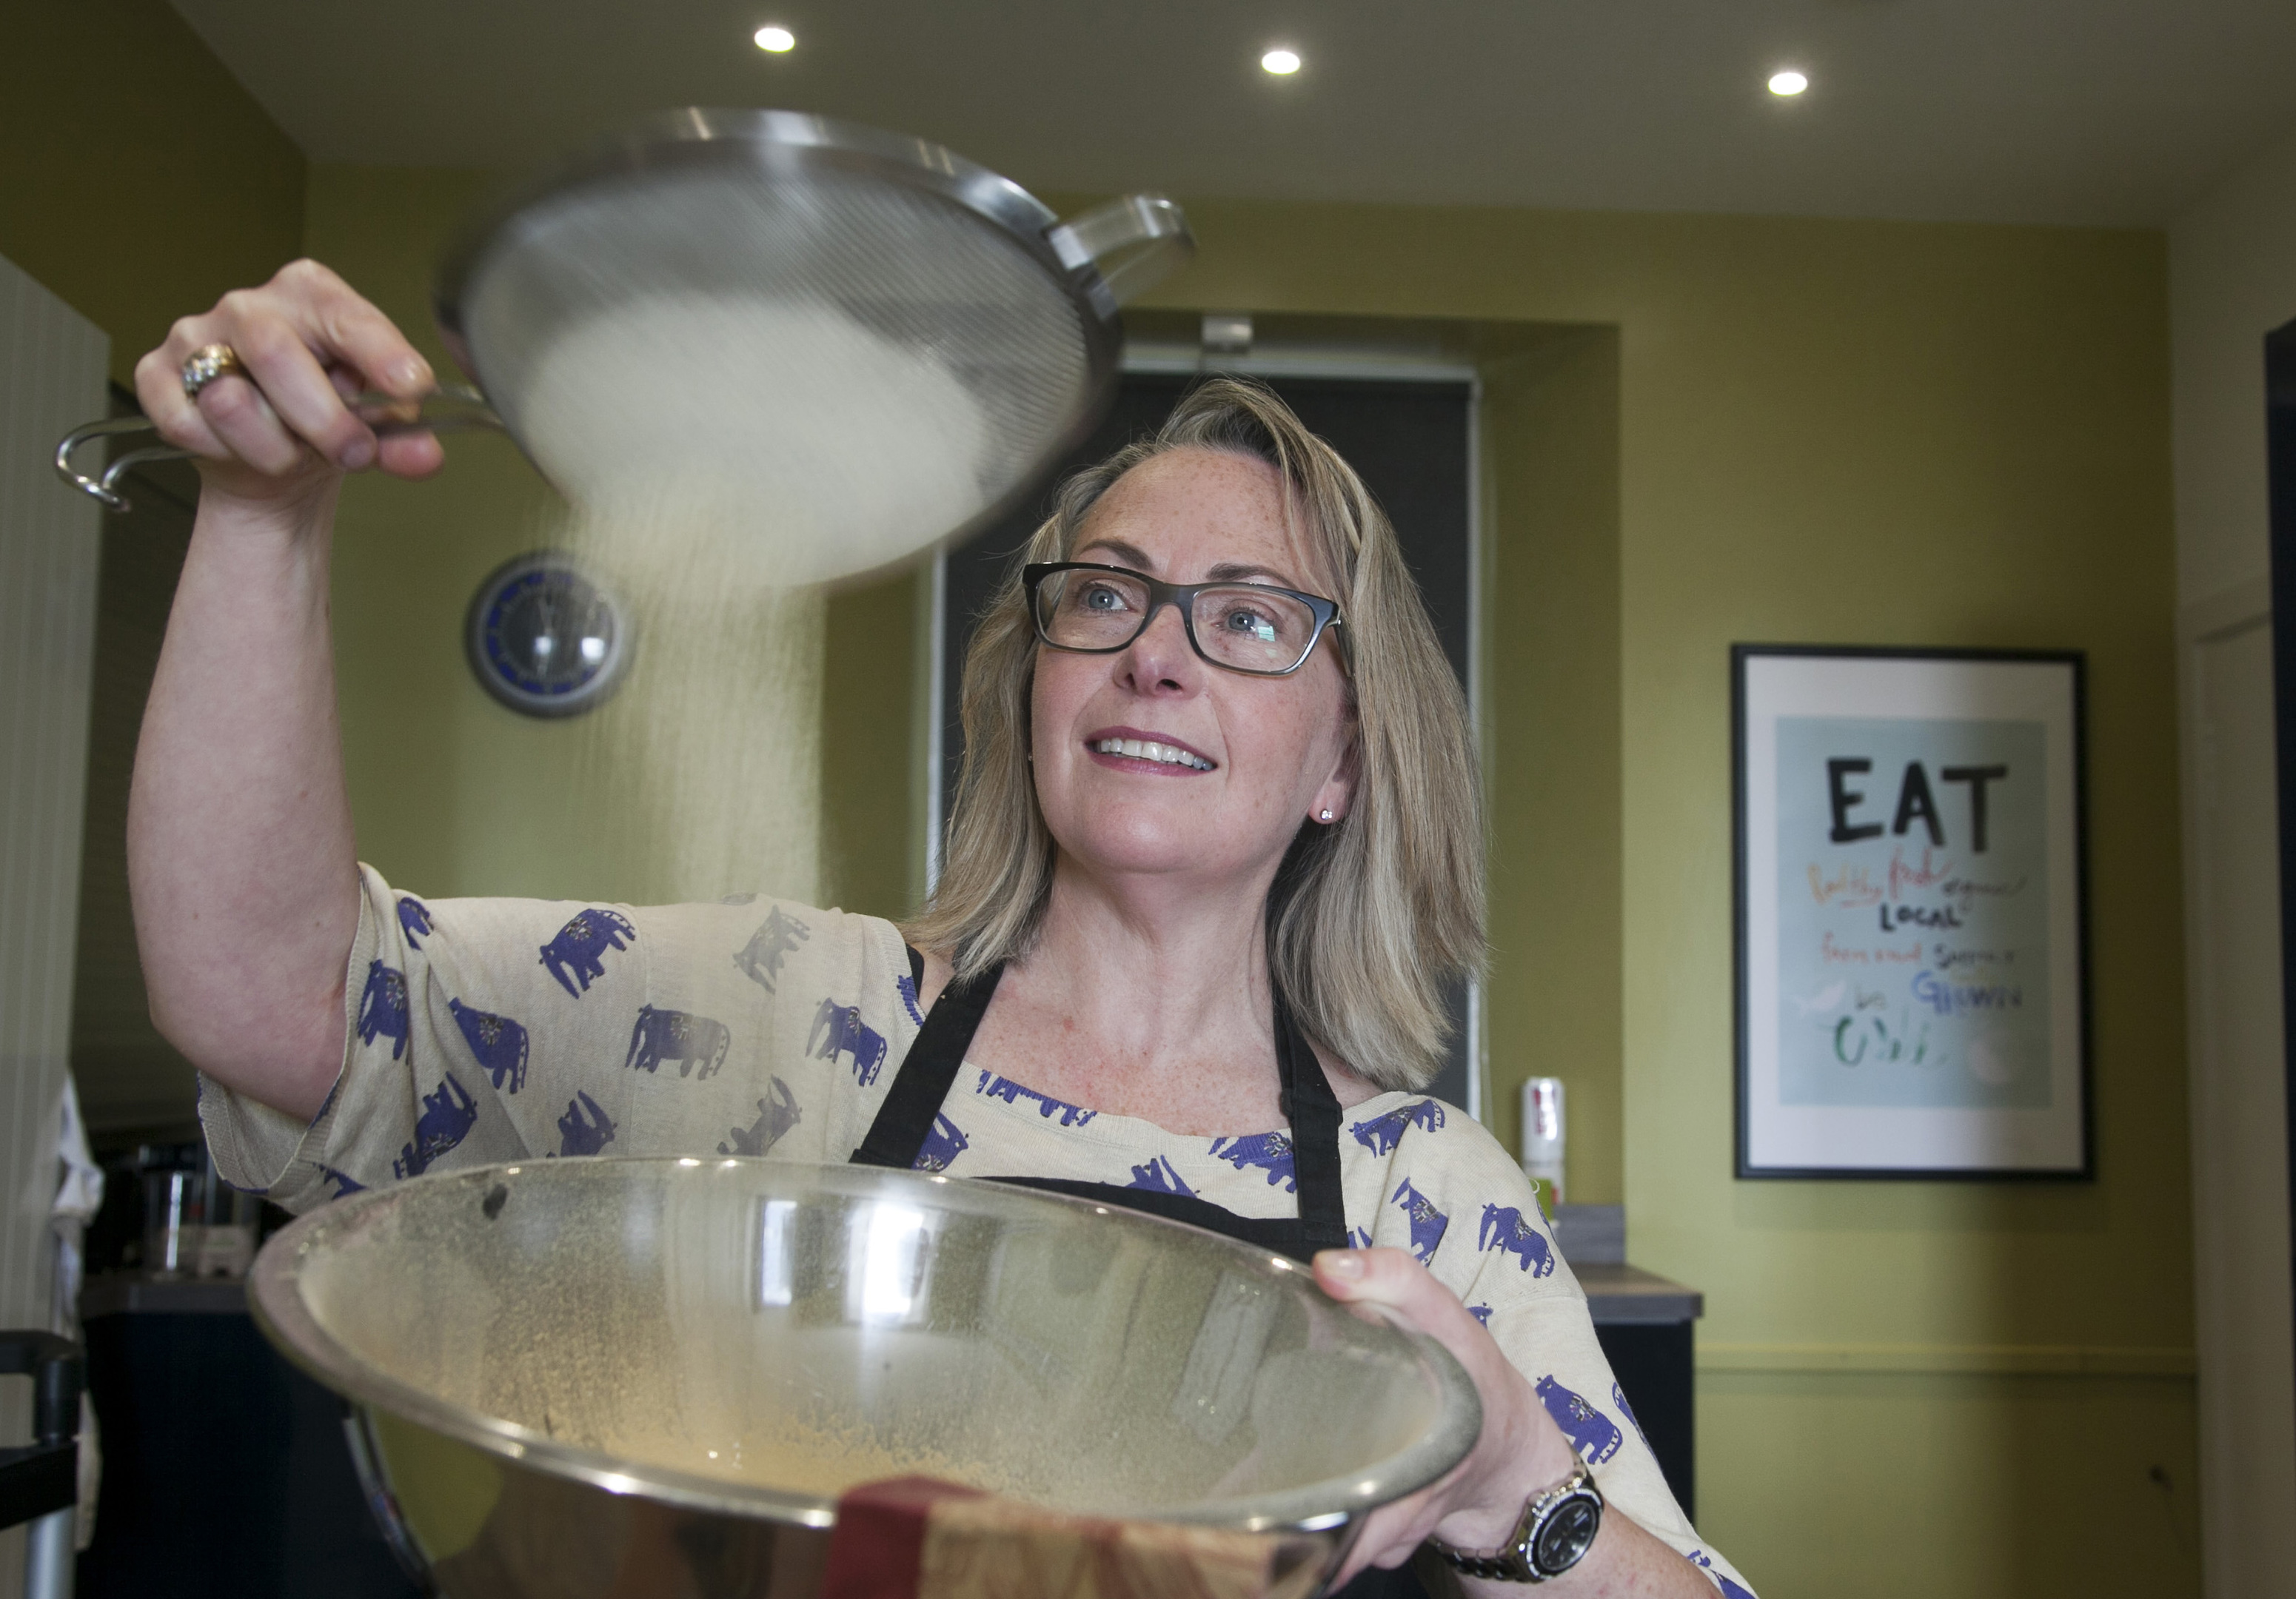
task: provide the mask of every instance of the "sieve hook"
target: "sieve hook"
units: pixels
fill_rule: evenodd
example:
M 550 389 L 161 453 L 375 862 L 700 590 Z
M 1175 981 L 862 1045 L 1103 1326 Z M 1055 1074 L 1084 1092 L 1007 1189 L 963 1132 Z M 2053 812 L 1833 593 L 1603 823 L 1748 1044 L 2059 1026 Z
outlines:
M 1104 316 L 1163 279 L 1194 254 L 1195 242 L 1181 208 L 1167 197 L 1152 194 L 1133 194 L 1105 203 L 1048 229 L 1046 235 L 1063 266 L 1074 275 L 1094 266 L 1101 281 L 1088 291 Z
M 419 402 L 414 415 L 405 414 L 408 403 L 373 390 L 361 394 L 348 404 L 380 438 L 423 431 L 446 432 L 485 428 L 505 431 L 504 424 L 478 390 L 463 385 L 443 385 Z M 133 506 L 117 485 L 126 472 L 144 463 L 192 457 L 193 451 L 164 444 L 128 450 L 114 460 L 98 479 L 78 472 L 71 463 L 75 455 L 86 446 L 103 438 L 156 431 L 154 424 L 140 414 L 94 422 L 73 430 L 58 443 L 53 466 L 61 478 L 116 512 L 126 512 Z

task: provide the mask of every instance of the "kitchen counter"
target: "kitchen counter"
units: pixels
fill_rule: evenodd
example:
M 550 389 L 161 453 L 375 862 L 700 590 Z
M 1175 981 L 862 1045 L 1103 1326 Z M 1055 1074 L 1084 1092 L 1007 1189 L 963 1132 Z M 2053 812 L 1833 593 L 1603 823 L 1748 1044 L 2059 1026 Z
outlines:
M 1624 1262 L 1594 1262 L 1580 1264 L 1573 1260 L 1572 1268 L 1588 1299 L 1591 1314 L 1597 1324 L 1671 1323 L 1687 1322 L 1702 1316 L 1702 1292 Z
M 1695 1515 L 1693 1327 L 1703 1310 L 1702 1292 L 1627 1262 L 1623 1206 L 1556 1206 L 1554 1223 L 1557 1242 L 1587 1295 L 1595 1332 L 1620 1389 L 1685 1515 Z

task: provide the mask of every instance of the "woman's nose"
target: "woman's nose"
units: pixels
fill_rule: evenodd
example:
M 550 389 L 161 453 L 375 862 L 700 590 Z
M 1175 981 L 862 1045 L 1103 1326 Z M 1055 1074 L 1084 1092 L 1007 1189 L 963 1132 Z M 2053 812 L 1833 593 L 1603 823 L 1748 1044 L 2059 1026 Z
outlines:
M 1160 608 L 1123 655 L 1120 674 L 1127 685 L 1138 693 L 1185 693 L 1193 687 L 1201 667 L 1188 641 L 1185 619 L 1177 603 Z

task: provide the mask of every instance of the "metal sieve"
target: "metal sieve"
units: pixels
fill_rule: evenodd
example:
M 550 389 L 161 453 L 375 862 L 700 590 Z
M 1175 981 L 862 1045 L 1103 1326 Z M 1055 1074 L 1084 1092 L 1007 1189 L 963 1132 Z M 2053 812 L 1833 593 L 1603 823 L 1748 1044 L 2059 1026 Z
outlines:
M 1015 184 L 926 141 L 791 111 L 695 110 L 661 115 L 600 143 L 516 192 L 468 228 L 440 266 L 433 307 L 447 347 L 483 394 L 457 391 L 415 419 L 392 418 L 369 396 L 380 432 L 498 424 L 577 503 L 675 496 L 780 532 L 789 582 L 866 570 L 995 520 L 1088 430 L 1111 392 L 1122 342 L 1117 308 L 1190 255 L 1194 246 L 1179 208 L 1160 196 L 1129 195 L 1063 222 Z M 125 453 L 98 479 L 74 471 L 71 455 L 90 439 L 148 425 L 127 417 L 76 430 L 58 448 L 58 472 L 116 510 L 127 508 L 117 480 L 134 463 L 185 453 L 154 446 Z

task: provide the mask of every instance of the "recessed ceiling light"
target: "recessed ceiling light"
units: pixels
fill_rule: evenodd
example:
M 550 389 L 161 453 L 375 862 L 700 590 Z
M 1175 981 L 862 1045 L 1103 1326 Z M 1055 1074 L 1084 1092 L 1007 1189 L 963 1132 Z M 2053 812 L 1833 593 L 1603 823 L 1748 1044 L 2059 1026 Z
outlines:
M 781 53 L 791 50 L 796 41 L 793 34 L 785 28 L 775 25 L 767 25 L 758 29 L 753 37 L 758 47 L 769 53 Z
M 1261 57 L 1260 63 L 1264 70 L 1273 75 L 1284 76 L 1295 73 L 1300 69 L 1301 58 L 1293 51 L 1283 48 L 1275 48 L 1268 51 Z
M 1808 79 L 1802 72 L 1792 70 L 1777 71 L 1768 79 L 1767 87 L 1775 94 L 1784 98 L 1801 94 L 1808 86 Z

